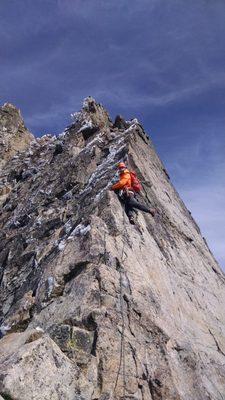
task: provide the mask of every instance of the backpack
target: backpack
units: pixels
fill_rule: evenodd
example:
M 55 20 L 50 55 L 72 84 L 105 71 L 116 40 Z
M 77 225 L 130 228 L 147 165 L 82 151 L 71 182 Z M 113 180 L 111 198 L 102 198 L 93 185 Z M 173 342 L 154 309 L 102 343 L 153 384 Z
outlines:
M 138 178 L 137 177 L 136 173 L 132 171 L 130 171 L 131 182 L 131 186 L 134 191 L 139 193 L 141 191 L 142 187 L 140 182 Z

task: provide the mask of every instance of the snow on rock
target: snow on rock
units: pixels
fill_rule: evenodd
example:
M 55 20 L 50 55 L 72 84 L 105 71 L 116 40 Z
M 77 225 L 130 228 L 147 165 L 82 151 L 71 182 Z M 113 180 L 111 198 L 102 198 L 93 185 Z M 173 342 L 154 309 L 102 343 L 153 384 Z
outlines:
M 89 96 L 83 100 L 82 108 L 87 111 L 89 110 L 89 105 L 95 103 L 95 99 L 93 97 Z
M 68 238 L 68 239 L 72 239 L 75 236 L 83 236 L 81 235 L 85 236 L 91 229 L 91 226 L 89 225 L 86 226 L 82 224 L 78 224 L 80 225 L 77 225 L 73 231 L 71 232 L 69 237 Z
M 64 226 L 64 228 L 67 235 L 71 230 L 72 228 L 72 221 L 70 220 L 66 222 Z
M 137 118 L 135 118 L 131 120 L 132 124 L 139 124 L 139 122 Z
M 93 128 L 93 124 L 91 120 L 87 121 L 88 120 L 84 121 L 84 125 L 82 125 L 80 129 L 79 128 L 78 133 L 82 132 L 83 131 L 88 129 L 92 129 Z
M 92 148 L 94 144 L 99 144 L 104 143 L 104 141 L 102 137 L 103 136 L 102 133 L 99 133 L 98 135 L 93 138 L 90 142 L 88 142 L 83 151 L 88 151 L 86 150 Z
M 102 178 L 107 174 L 108 174 L 109 169 L 111 171 L 115 166 L 117 164 L 118 160 L 116 160 L 116 156 L 127 146 L 124 142 L 124 137 L 117 139 L 109 148 L 109 153 L 102 163 L 98 166 L 90 177 L 86 186 L 82 193 L 82 194 L 87 193 L 91 190 L 92 185 L 98 180 Z M 109 185 L 108 184 L 105 188 L 106 191 L 106 189 Z
M 64 131 L 59 134 L 58 135 L 59 140 L 60 139 L 64 139 L 68 134 L 68 129 L 65 129 Z
M 75 112 L 71 114 L 70 115 L 72 119 L 75 123 L 79 122 L 81 119 L 82 113 L 80 112 Z
M 64 249 L 66 245 L 66 244 L 65 240 L 64 240 L 60 241 L 60 243 L 58 244 L 58 248 L 60 251 Z
M 47 279 L 47 298 L 50 298 L 52 293 L 54 289 L 55 284 L 55 280 L 54 276 L 49 276 Z
M 9 325 L 1 325 L 0 328 L 0 339 L 7 334 L 8 330 L 9 332 L 11 328 Z

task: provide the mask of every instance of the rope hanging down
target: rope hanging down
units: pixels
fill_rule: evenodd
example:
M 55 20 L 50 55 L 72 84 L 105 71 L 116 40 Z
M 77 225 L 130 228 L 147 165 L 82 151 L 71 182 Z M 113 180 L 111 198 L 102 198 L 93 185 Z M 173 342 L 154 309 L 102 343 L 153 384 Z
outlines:
M 126 390 L 126 372 L 125 351 L 125 325 L 124 308 L 123 279 L 123 274 L 124 270 L 122 264 L 124 260 L 123 255 L 124 257 L 125 241 L 124 237 L 125 238 L 127 233 L 125 221 L 125 212 L 123 209 L 123 228 L 124 226 L 123 235 L 123 243 L 121 259 L 119 271 L 120 275 L 119 284 L 120 282 L 120 309 L 122 324 L 121 338 L 120 353 L 119 367 L 118 368 L 115 384 L 114 388 L 113 393 L 115 393 L 117 386 L 121 368 L 122 366 L 123 387 L 123 397 L 125 400 Z

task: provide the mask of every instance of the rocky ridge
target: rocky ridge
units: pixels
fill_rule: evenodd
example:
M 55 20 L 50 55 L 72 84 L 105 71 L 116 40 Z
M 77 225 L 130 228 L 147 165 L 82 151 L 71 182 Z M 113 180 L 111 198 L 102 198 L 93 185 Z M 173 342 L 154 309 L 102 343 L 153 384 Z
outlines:
M 170 182 L 169 175 L 160 161 L 148 136 L 137 120 L 126 121 L 119 115 L 113 124 L 104 108 L 91 97 L 85 99 L 81 112 L 73 114 L 73 124 L 57 137 L 48 135 L 35 139 L 26 128 L 19 112 L 14 106 L 7 104 L 0 109 L 0 135 L 1 171 L 0 202 L 1 206 L 0 261 L 0 322 L 0 398 L 11 400 L 87 400 L 125 399 L 148 400 L 208 400 L 225 399 L 225 279 L 198 227 Z M 143 186 L 142 201 L 157 209 L 156 217 L 138 213 L 136 227 L 130 224 L 116 195 L 108 190 L 114 178 L 117 161 L 126 161 L 138 174 Z

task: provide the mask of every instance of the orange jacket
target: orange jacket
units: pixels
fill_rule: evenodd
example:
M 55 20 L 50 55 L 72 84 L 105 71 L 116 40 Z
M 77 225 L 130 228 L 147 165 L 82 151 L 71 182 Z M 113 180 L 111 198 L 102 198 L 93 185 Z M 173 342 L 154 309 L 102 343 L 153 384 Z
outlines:
M 120 173 L 120 180 L 112 186 L 112 190 L 120 190 L 124 188 L 130 188 L 131 186 L 131 178 L 130 173 L 128 169 L 126 169 Z

